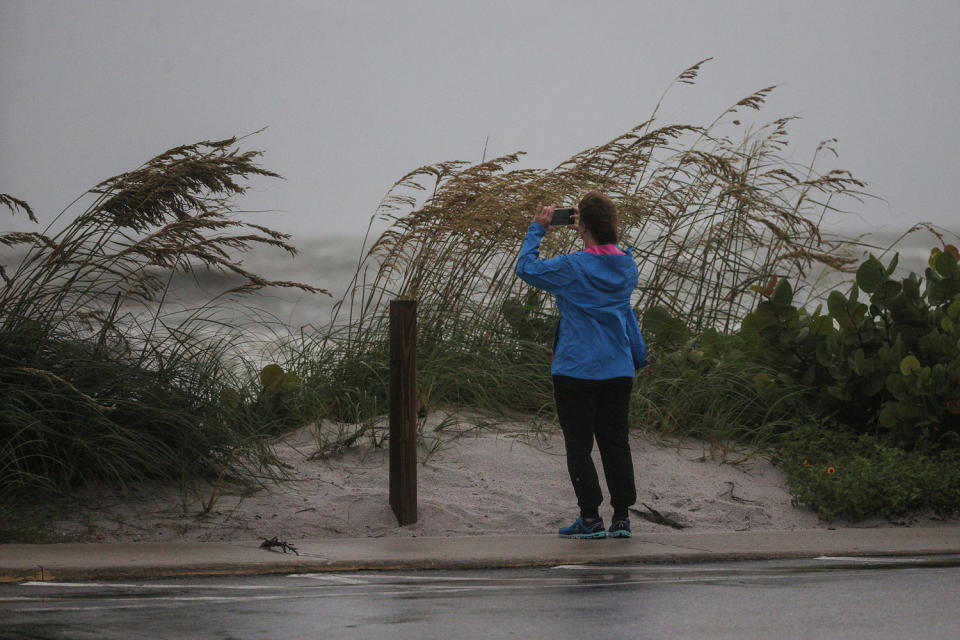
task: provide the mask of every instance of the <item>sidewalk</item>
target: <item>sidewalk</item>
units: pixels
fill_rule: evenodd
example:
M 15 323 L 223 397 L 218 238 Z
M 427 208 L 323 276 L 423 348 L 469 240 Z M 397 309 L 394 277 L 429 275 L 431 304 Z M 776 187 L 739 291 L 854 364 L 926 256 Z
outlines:
M 0 545 L 0 582 L 43 580 L 137 579 L 166 576 L 224 575 L 366 570 L 492 568 L 546 566 L 562 564 L 675 563 L 819 557 L 949 555 L 960 554 L 960 532 L 956 527 L 902 528 L 639 534 L 630 539 L 571 540 L 550 536 L 508 536 L 321 539 L 292 541 L 300 555 L 259 549 L 259 541 L 245 543 L 75 543 L 40 545 Z

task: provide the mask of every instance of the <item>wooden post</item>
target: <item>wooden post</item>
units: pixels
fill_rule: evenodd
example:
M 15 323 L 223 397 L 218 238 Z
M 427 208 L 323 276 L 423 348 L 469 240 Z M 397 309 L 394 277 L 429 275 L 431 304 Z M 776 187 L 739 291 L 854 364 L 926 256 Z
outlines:
M 417 522 L 417 460 L 416 445 L 417 407 L 416 352 L 417 337 L 415 300 L 391 300 L 390 306 L 390 504 L 401 527 Z

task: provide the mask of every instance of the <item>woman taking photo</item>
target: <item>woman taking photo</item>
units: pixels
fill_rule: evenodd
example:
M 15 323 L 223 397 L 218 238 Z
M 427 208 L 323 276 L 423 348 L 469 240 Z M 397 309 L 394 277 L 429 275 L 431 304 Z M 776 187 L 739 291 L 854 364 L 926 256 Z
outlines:
M 573 227 L 585 242 L 583 250 L 546 260 L 538 259 L 541 240 L 550 228 L 555 206 L 539 207 L 529 227 L 517 261 L 516 274 L 529 285 L 554 294 L 560 317 L 556 332 L 552 368 L 557 413 L 564 437 L 567 466 L 581 513 L 574 523 L 559 530 L 560 537 L 580 538 L 631 537 L 628 509 L 637 500 L 628 432 L 628 409 L 634 374 L 646 363 L 646 349 L 630 299 L 638 280 L 638 270 L 631 255 L 617 247 L 617 211 L 612 199 L 596 190 L 585 196 L 576 209 Z M 595 439 L 599 449 L 613 514 L 611 527 L 607 531 L 598 510 L 604 499 L 591 455 Z

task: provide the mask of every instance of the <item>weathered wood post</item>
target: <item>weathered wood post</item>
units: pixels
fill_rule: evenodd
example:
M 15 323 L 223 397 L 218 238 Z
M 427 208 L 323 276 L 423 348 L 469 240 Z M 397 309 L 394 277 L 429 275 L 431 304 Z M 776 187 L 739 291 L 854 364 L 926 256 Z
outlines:
M 417 342 L 416 300 L 403 299 L 390 301 L 390 504 L 401 527 L 417 522 L 417 465 L 416 442 L 417 412 L 416 349 Z

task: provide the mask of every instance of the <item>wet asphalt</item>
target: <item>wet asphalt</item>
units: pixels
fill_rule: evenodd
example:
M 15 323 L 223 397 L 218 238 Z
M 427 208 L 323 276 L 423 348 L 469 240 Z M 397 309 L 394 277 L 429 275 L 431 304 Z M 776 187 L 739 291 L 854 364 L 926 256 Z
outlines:
M 532 569 L 370 572 L 148 580 L 132 582 L 26 583 L 0 585 L 0 639 L 223 639 L 299 638 L 378 639 L 568 638 L 717 639 L 816 638 L 885 640 L 889 639 L 960 639 L 960 555 L 910 558 L 824 558 L 805 560 L 672 565 L 566 566 Z

